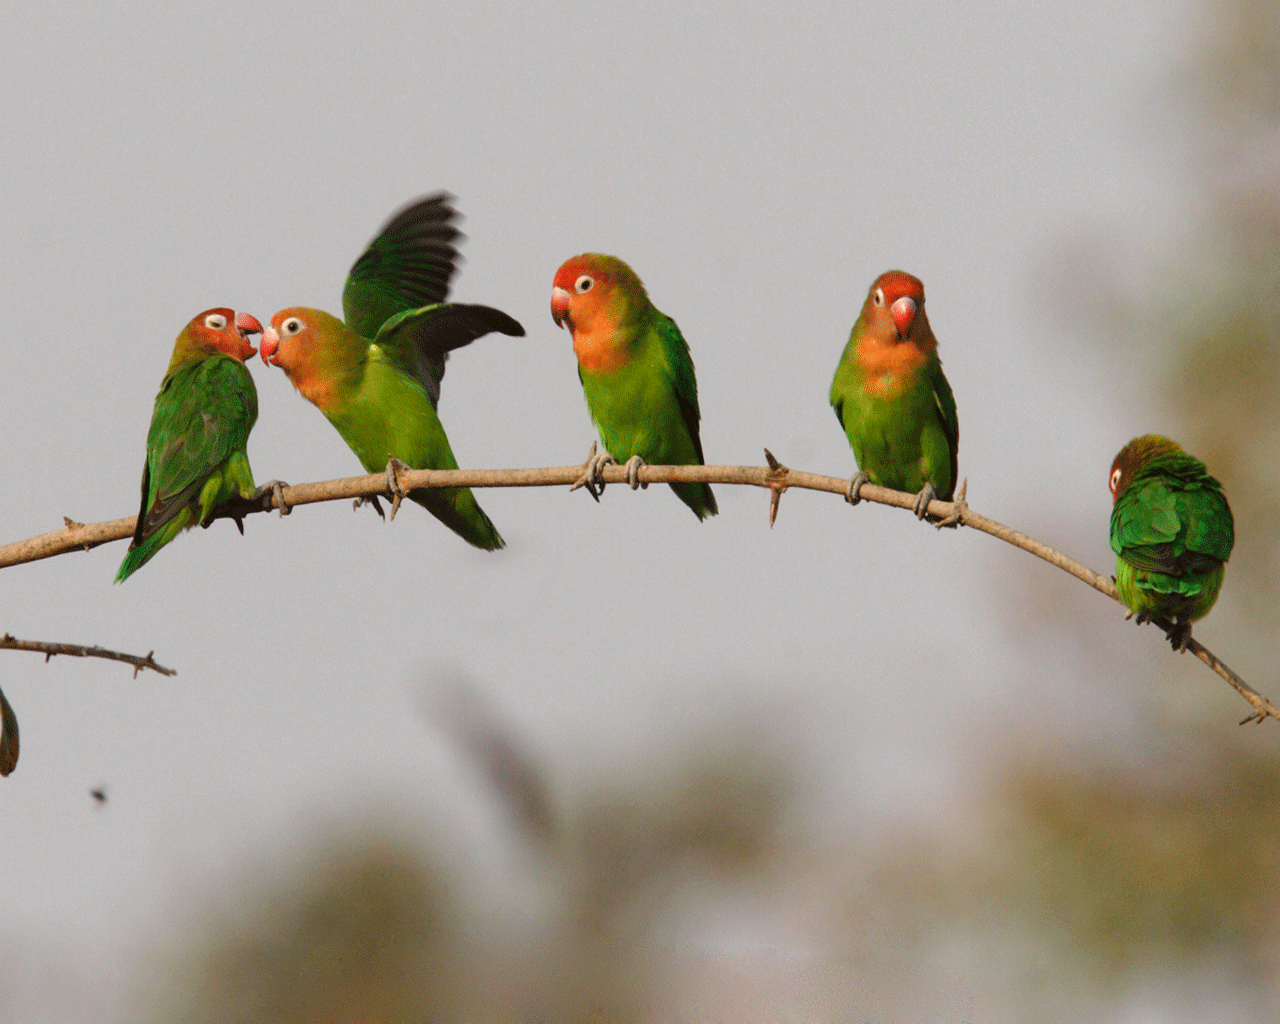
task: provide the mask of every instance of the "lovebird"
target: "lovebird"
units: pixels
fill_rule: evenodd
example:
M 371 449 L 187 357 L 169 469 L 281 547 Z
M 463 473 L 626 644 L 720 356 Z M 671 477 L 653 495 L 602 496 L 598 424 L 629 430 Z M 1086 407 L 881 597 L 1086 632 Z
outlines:
M 298 307 L 285 308 L 274 315 L 260 345 L 263 361 L 282 368 L 296 389 L 328 418 L 368 472 L 387 471 L 389 491 L 401 495 L 394 470 L 397 461 L 415 469 L 457 469 L 458 465 L 436 410 L 448 352 L 493 331 L 523 337 L 525 328 L 511 317 L 489 306 L 444 303 L 459 255 L 454 243 L 461 237 L 449 194 L 439 193 L 411 203 L 388 221 L 351 268 L 343 292 L 344 322 L 320 310 Z M 423 488 L 405 493 L 473 546 L 488 550 L 503 548 L 504 540 L 467 488 Z
M 254 316 L 216 307 L 199 314 L 178 335 L 169 366 L 157 395 L 147 440 L 147 454 L 141 482 L 141 504 L 132 540 L 114 581 L 123 582 L 183 530 L 208 523 L 211 511 L 232 498 L 259 499 L 246 452 L 247 440 L 258 414 L 256 388 L 244 361 L 257 353 L 247 336 L 263 332 Z
M 705 464 L 699 433 L 700 416 L 694 367 L 688 346 L 675 322 L 653 306 L 639 277 L 625 262 L 612 256 L 588 253 L 564 261 L 555 275 L 551 299 L 553 322 L 570 330 L 586 402 L 606 452 L 589 458 L 583 481 L 595 497 L 599 470 L 613 461 L 626 463 L 632 488 L 638 486 L 637 470 L 641 464 L 694 465 Z M 671 488 L 700 520 L 719 512 L 711 487 L 704 483 L 672 483 Z
M 1184 651 L 1191 638 L 1191 623 L 1205 616 L 1216 602 L 1234 541 L 1233 516 L 1218 480 L 1208 474 L 1205 465 L 1166 437 L 1146 434 L 1129 442 L 1114 458 L 1108 483 L 1114 500 L 1110 523 L 1110 544 L 1116 555 L 1116 588 L 1125 606 L 1142 622 L 1157 618 L 1173 624 L 1167 636 L 1175 650 Z
M 916 493 L 915 515 L 922 520 L 931 499 L 952 500 L 957 481 L 958 421 L 954 398 L 937 353 L 937 343 L 927 318 L 923 283 L 918 278 L 900 271 L 887 271 L 873 282 L 835 371 L 829 399 L 852 447 L 859 470 L 851 479 L 846 498 L 856 505 L 863 483 Z M 938 525 L 953 525 L 959 516 L 953 515 Z

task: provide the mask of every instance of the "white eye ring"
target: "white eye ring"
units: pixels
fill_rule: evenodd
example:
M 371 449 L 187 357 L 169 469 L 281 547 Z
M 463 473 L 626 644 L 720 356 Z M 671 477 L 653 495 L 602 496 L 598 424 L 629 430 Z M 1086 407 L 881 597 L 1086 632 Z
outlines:
M 577 293 L 582 294 L 590 290 L 594 284 L 594 279 L 589 275 L 584 274 L 575 281 L 574 288 Z
M 295 317 L 291 317 L 282 322 L 281 329 L 282 333 L 288 335 L 294 335 L 300 332 L 303 328 L 303 324 L 301 320 Z
M 217 331 L 225 329 L 227 325 L 227 320 L 222 314 L 213 313 L 205 317 L 204 322 L 204 326 L 209 329 Z
M 885 302 L 885 296 L 882 288 L 876 288 L 874 295 L 874 303 L 878 306 L 883 306 Z
M 1121 478 L 1122 473 L 1121 469 L 1117 467 L 1111 475 L 1110 482 L 1110 489 L 1113 494 L 1115 493 Z

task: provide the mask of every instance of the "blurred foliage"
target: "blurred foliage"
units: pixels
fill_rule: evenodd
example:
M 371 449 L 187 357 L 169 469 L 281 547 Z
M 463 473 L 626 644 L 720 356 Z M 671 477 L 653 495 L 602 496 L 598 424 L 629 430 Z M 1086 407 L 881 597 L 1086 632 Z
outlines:
M 173 963 L 159 992 L 146 993 L 146 1001 L 163 1007 L 153 1018 L 164 1021 L 272 1024 L 350 1024 L 357 1021 L 421 1021 L 450 1010 L 458 966 L 452 938 L 458 927 L 449 878 L 425 864 L 409 843 L 357 836 L 314 852 L 310 861 L 261 878 L 195 936 L 184 937 L 169 955 Z
M 1003 867 L 988 889 L 999 901 L 1041 920 L 1076 949 L 1089 953 L 1083 962 L 1103 980 L 1149 967 L 1153 961 L 1190 963 L 1206 955 L 1226 957 L 1238 972 L 1237 982 L 1259 985 L 1279 997 L 1280 901 L 1274 883 L 1280 869 L 1280 762 L 1269 753 L 1222 752 L 1190 772 L 1176 768 L 1177 741 L 1171 743 L 1165 772 L 1140 773 L 1042 762 L 1007 779 Z
M 672 950 L 666 929 L 703 900 L 767 878 L 783 850 L 781 825 L 794 794 L 789 757 L 761 734 L 726 725 L 650 760 L 639 771 L 605 766 L 582 793 L 557 796 L 546 769 L 521 738 L 480 701 L 469 696 L 450 707 L 448 727 L 494 800 L 507 810 L 532 875 L 523 885 L 551 894 L 534 921 L 485 911 L 477 879 L 457 875 L 439 846 L 446 832 L 432 838 L 437 853 L 426 853 L 420 839 L 371 837 L 359 829 L 339 835 L 304 863 L 265 872 L 230 905 L 176 944 L 157 990 L 142 994 L 156 1021 L 282 1022 L 320 1024 L 472 1019 L 491 1021 L 626 1021 L 670 1018 L 655 1007 L 682 1005 L 685 981 L 698 973 L 690 956 Z

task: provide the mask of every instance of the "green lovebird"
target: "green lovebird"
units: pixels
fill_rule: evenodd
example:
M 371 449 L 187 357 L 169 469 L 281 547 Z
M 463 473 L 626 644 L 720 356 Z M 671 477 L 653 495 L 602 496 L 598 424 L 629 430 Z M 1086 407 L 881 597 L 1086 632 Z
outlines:
M 1174 625 L 1167 635 L 1175 650 L 1184 651 L 1191 638 L 1191 623 L 1205 616 L 1216 602 L 1234 541 L 1233 516 L 1219 482 L 1207 473 L 1205 465 L 1165 437 L 1147 434 L 1130 441 L 1113 460 L 1109 484 L 1113 499 L 1109 541 L 1116 556 L 1116 588 L 1125 606 L 1142 622 L 1158 618 Z
M 395 492 L 394 459 L 415 469 L 459 468 L 436 410 L 448 352 L 493 331 L 523 337 L 524 329 L 517 321 L 490 306 L 444 303 L 458 258 L 454 242 L 461 238 L 450 196 L 441 192 L 413 203 L 392 217 L 352 266 L 343 291 L 344 322 L 320 310 L 295 307 L 276 312 L 260 346 L 263 360 L 282 368 L 295 387 L 324 414 L 370 473 L 387 469 L 389 487 Z M 468 488 L 422 488 L 406 494 L 470 544 L 489 551 L 505 546 L 503 540 Z
M 864 482 L 917 494 L 914 512 L 922 520 L 931 499 L 952 500 L 957 482 L 958 419 L 954 398 L 937 353 L 937 343 L 926 316 L 923 284 L 918 278 L 897 270 L 883 273 L 872 285 L 837 366 L 829 399 L 853 450 L 859 471 L 851 480 L 846 498 L 855 505 Z M 938 525 L 953 525 L 954 515 Z
M 234 497 L 258 498 L 246 452 L 247 439 L 257 417 L 257 394 L 244 360 L 257 352 L 246 337 L 263 329 L 253 316 L 217 307 L 197 315 L 178 336 L 169 366 L 157 396 L 147 440 L 147 456 L 141 483 L 141 505 L 131 543 L 114 581 L 123 582 L 182 530 L 207 523 L 211 511 Z
M 585 481 L 594 495 L 600 467 L 614 461 L 626 462 L 632 487 L 637 487 L 637 470 L 645 462 L 670 465 L 699 465 L 705 463 L 699 433 L 700 416 L 694 367 L 687 344 L 675 322 L 653 306 L 640 279 L 626 263 L 612 256 L 587 253 L 566 260 L 556 273 L 550 304 L 555 324 L 570 329 L 587 406 L 607 453 L 590 459 Z M 672 483 L 671 488 L 700 520 L 719 512 L 711 487 L 704 483 Z

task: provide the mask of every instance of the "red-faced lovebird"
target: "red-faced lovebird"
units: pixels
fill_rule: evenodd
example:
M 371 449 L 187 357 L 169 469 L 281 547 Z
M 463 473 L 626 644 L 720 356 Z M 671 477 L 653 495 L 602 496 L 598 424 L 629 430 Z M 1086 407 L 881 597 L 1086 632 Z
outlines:
M 211 511 L 232 498 L 259 498 L 246 452 L 247 439 L 257 417 L 257 394 L 244 360 L 256 353 L 246 336 L 263 332 L 254 316 L 217 307 L 198 314 L 179 334 L 168 369 L 157 395 L 147 441 L 147 455 L 141 483 L 141 505 L 133 538 L 116 576 L 116 583 L 125 580 L 182 530 L 208 523 Z
M 883 273 L 872 285 L 837 366 L 829 398 L 853 451 L 860 471 L 852 477 L 846 498 L 856 504 L 861 486 L 866 483 L 917 494 L 914 512 L 923 520 L 930 500 L 951 500 L 957 483 L 958 422 L 955 402 L 937 353 L 937 343 L 927 319 L 923 284 L 913 276 L 897 270 Z M 938 525 L 951 525 L 957 517 L 950 517 Z
M 351 268 L 343 292 L 344 322 L 318 309 L 291 307 L 274 314 L 260 346 L 264 362 L 281 367 L 295 387 L 327 417 L 369 473 L 386 469 L 389 489 L 399 493 L 394 468 L 397 461 L 415 469 L 457 469 L 458 465 L 436 410 L 448 352 L 493 331 L 517 337 L 526 333 L 520 323 L 492 307 L 444 302 L 459 254 L 454 244 L 460 237 L 449 195 L 437 194 L 415 202 L 391 218 Z M 470 544 L 489 551 L 505 546 L 503 540 L 468 488 L 422 488 L 406 494 Z
M 553 321 L 570 330 L 586 402 L 607 453 L 591 458 L 584 481 L 595 495 L 599 469 L 610 462 L 625 462 L 633 489 L 637 484 L 638 467 L 643 464 L 698 465 L 705 463 L 699 433 L 700 415 L 694 369 L 688 346 L 675 322 L 655 308 L 638 276 L 626 263 L 612 256 L 586 253 L 567 260 L 555 274 L 551 303 Z M 704 483 L 672 483 L 671 488 L 700 520 L 719 512 L 711 487 Z

